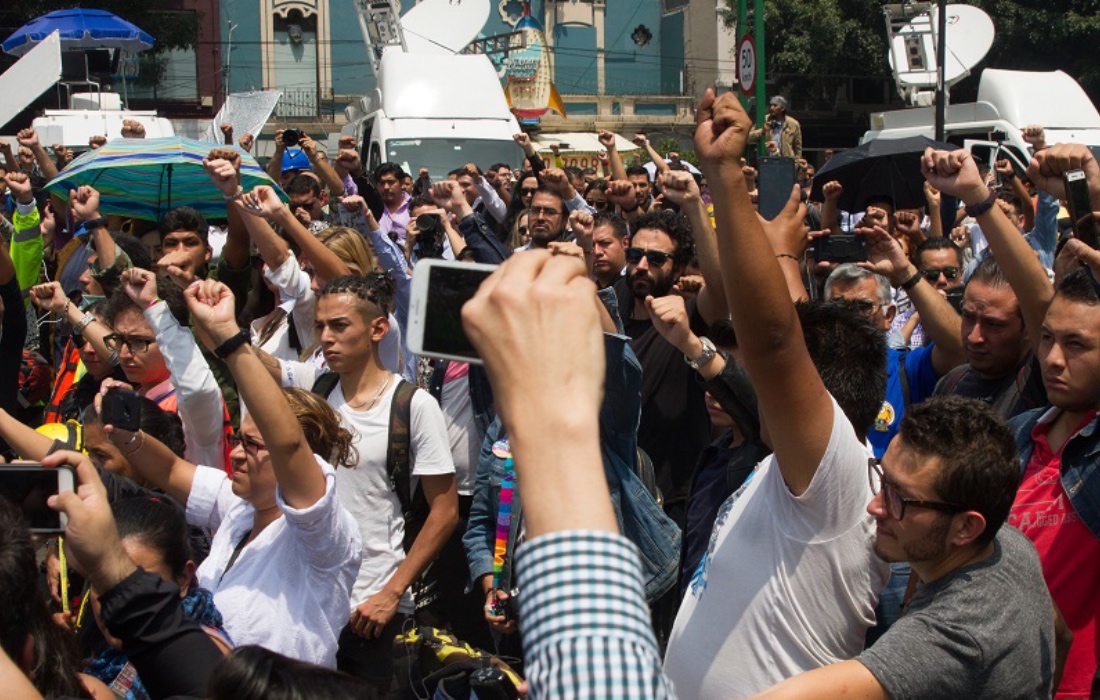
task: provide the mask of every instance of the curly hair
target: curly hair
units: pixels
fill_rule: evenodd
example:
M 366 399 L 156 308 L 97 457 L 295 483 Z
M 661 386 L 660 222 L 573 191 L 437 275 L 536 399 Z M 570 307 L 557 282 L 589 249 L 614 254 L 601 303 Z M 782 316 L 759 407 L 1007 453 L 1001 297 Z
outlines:
M 694 244 L 691 227 L 686 215 L 676 212 L 663 210 L 652 212 L 648 212 L 639 217 L 632 229 L 636 233 L 645 229 L 654 229 L 664 232 L 672 240 L 676 247 L 673 256 L 674 264 L 679 267 L 683 267 L 691 263 L 695 256 Z
M 371 320 L 381 316 L 385 316 L 393 310 L 395 286 L 393 280 L 385 272 L 371 272 L 365 275 L 347 275 L 336 278 L 324 286 L 315 296 L 319 300 L 326 296 L 341 294 L 352 294 L 367 305 L 366 319 Z
M 302 429 L 304 435 L 312 451 L 316 454 L 324 456 L 333 466 L 353 467 L 358 461 L 358 452 L 352 444 L 354 437 L 342 424 L 339 416 L 326 400 L 313 392 L 297 388 L 284 388 L 283 392 Z

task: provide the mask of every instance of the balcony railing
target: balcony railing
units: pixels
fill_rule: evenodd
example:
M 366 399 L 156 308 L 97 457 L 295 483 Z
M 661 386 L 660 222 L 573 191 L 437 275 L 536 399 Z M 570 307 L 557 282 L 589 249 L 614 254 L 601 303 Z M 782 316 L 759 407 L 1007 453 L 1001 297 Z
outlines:
M 338 110 L 333 98 L 333 92 L 331 88 L 281 88 L 284 94 L 275 108 L 275 117 L 282 119 L 308 119 L 320 121 L 334 121 L 335 115 Z

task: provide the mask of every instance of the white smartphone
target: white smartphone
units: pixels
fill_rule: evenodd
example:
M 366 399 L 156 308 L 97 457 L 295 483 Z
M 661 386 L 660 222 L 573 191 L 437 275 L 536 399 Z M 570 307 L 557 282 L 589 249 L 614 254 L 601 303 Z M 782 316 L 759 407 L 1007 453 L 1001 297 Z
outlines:
M 481 360 L 467 337 L 461 321 L 461 307 L 475 294 L 483 280 L 497 268 L 493 265 L 450 261 L 435 259 L 421 259 L 414 267 L 406 342 L 409 351 L 415 354 L 480 364 Z
M 74 491 L 76 480 L 74 470 L 70 467 L 45 468 L 37 464 L 16 464 L 14 465 L 0 465 L 0 495 L 19 507 L 32 532 L 49 533 L 63 532 L 67 526 L 67 516 L 62 512 L 56 511 L 49 507 L 47 501 L 50 496 L 66 491 Z

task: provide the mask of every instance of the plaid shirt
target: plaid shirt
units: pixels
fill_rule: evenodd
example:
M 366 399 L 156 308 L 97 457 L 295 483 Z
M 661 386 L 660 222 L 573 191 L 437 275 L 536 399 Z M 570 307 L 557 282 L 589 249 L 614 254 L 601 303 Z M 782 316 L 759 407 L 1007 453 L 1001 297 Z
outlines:
M 661 698 L 674 697 L 664 675 L 644 595 L 638 552 L 633 544 L 623 536 L 599 531 L 561 531 L 529 540 L 518 549 L 516 559 L 521 625 L 530 698 L 599 698 L 603 700 Z

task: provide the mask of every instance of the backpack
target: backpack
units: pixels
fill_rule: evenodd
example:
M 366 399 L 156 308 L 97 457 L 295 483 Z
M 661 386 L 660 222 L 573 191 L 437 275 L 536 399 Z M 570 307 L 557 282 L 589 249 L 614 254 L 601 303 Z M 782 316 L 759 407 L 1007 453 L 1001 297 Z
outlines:
M 424 525 L 430 512 L 430 507 L 419 483 L 414 492 L 410 489 L 411 475 L 410 453 L 411 419 L 411 401 L 417 389 L 416 385 L 399 378 L 391 403 L 386 464 L 388 482 L 400 502 L 404 523 L 403 550 L 408 553 Z M 433 562 L 413 584 L 412 589 L 417 611 L 425 609 L 437 600 L 438 596 Z M 311 391 L 326 399 L 337 386 L 339 378 L 335 372 L 326 372 L 317 377 Z

